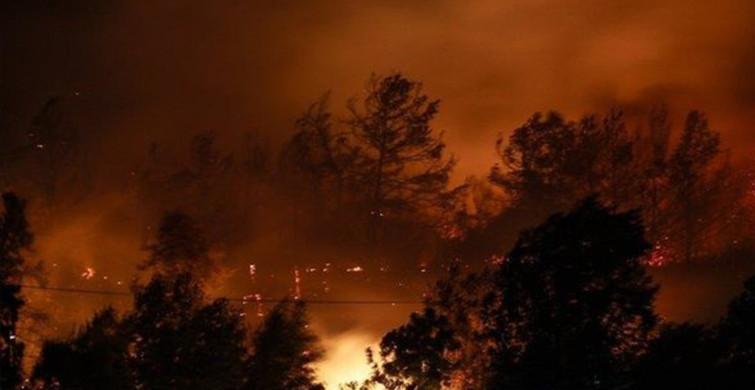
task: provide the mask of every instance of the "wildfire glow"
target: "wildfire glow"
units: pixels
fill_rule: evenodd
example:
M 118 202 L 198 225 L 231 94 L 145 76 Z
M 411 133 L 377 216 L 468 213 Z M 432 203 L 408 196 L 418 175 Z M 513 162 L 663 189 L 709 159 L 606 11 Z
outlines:
M 253 282 L 255 282 L 256 270 L 256 265 L 254 264 L 250 264 L 249 267 L 249 275 Z
M 323 343 L 327 353 L 323 361 L 318 364 L 318 375 L 325 383 L 327 390 L 333 390 L 338 389 L 339 385 L 353 381 L 362 381 L 368 378 L 370 374 L 370 368 L 366 360 L 365 350 L 369 347 L 376 348 L 379 341 L 379 336 L 373 336 L 367 333 L 354 331 L 330 337 L 324 337 Z
M 298 300 L 299 299 L 301 298 L 301 276 L 298 267 L 294 267 L 294 282 L 295 292 L 294 299 Z
M 82 278 L 88 280 L 92 279 L 95 275 L 96 273 L 93 267 L 86 267 L 84 272 L 81 275 Z

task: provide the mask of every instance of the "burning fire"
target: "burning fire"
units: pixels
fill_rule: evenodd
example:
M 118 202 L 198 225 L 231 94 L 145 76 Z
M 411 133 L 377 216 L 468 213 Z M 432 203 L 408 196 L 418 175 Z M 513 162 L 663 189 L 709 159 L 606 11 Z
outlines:
M 294 299 L 298 301 L 301 297 L 301 276 L 298 267 L 294 267 L 294 278 L 295 292 Z
M 339 385 L 353 381 L 362 382 L 370 376 L 370 368 L 367 362 L 365 352 L 368 347 L 376 349 L 380 338 L 370 334 L 357 331 L 352 331 L 345 333 L 324 338 L 323 343 L 327 353 L 324 360 L 318 364 L 318 377 L 325 381 L 326 389 L 331 390 L 339 389 Z
M 93 267 L 86 267 L 84 272 L 81 275 L 82 278 L 88 280 L 92 279 L 95 275 L 96 273 Z

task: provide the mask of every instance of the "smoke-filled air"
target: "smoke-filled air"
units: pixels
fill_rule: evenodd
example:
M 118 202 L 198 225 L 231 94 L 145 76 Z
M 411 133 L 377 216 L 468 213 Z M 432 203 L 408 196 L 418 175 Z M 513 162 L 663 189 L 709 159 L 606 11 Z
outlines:
M 755 373 L 755 2 L 744 0 L 569 1 L 561 0 L 453 1 L 25 1 L 1 2 L 0 8 L 0 389 L 22 390 L 296 390 L 585 389 L 754 388 Z

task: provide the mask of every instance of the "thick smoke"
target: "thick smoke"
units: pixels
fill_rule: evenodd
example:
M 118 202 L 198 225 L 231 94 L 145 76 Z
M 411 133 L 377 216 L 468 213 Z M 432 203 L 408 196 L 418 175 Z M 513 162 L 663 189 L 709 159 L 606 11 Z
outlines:
M 22 127 L 49 96 L 74 96 L 90 141 L 107 150 L 107 163 L 118 166 L 137 157 L 153 139 L 175 142 L 197 131 L 214 130 L 226 135 L 252 130 L 280 139 L 289 132 L 292 118 L 321 93 L 332 89 L 337 103 L 357 93 L 370 73 L 400 70 L 425 82 L 430 92 L 444 101 L 438 123 L 460 158 L 460 176 L 485 170 L 493 158 L 491 143 L 496 133 L 510 130 L 535 110 L 558 109 L 575 116 L 611 104 L 667 103 L 681 110 L 703 107 L 728 138 L 737 141 L 739 154 L 748 153 L 755 141 L 747 126 L 753 118 L 755 89 L 752 84 L 755 4 L 746 0 L 702 1 L 527 1 L 441 2 L 249 2 L 147 2 L 7 2 L 2 13 L 2 92 L 0 104 L 4 126 Z
M 535 111 L 557 109 L 572 117 L 617 106 L 638 114 L 659 103 L 668 104 L 677 119 L 692 107 L 705 110 L 735 157 L 752 156 L 755 134 L 749 128 L 755 121 L 755 3 L 747 0 L 585 1 L 546 0 L 482 1 L 328 1 L 218 1 L 110 2 L 29 0 L 3 2 L 0 13 L 0 131 L 3 140 L 23 137 L 49 97 L 61 97 L 63 115 L 77 131 L 92 168 L 85 179 L 90 191 L 85 201 L 70 193 L 50 215 L 38 216 L 36 257 L 46 261 L 52 285 L 79 283 L 91 267 L 96 274 L 88 285 L 104 289 L 127 288 L 146 254 L 142 250 L 157 213 L 135 213 L 131 172 L 143 166 L 153 142 L 173 156 L 182 156 L 195 133 L 213 131 L 220 149 L 237 153 L 247 131 L 276 148 L 291 134 L 294 119 L 313 101 L 329 90 L 337 115 L 348 98 L 361 94 L 369 74 L 401 71 L 425 84 L 428 94 L 443 100 L 435 128 L 443 132 L 450 149 L 459 159 L 454 179 L 458 182 L 470 174 L 485 175 L 495 159 L 494 142 L 497 134 L 511 131 Z M 228 255 L 237 273 L 225 275 L 229 287 L 216 292 L 237 296 L 250 291 L 245 267 L 254 262 L 263 274 L 266 264 L 275 263 L 274 294 L 293 293 L 294 275 L 285 270 L 298 263 L 300 251 L 289 248 L 290 236 L 260 228 L 261 221 L 280 220 L 280 213 L 267 210 L 240 230 L 254 238 Z M 364 334 L 376 334 L 402 320 L 413 307 L 404 307 L 377 314 L 369 308 L 320 308 L 320 328 L 335 333 L 371 324 Z M 95 297 L 65 302 L 41 295 L 32 297 L 34 307 L 66 313 L 60 333 L 89 316 L 93 308 L 115 300 Z M 354 295 L 369 296 L 372 286 L 352 289 Z M 393 286 L 376 287 L 393 299 Z M 338 259 L 353 268 L 361 259 Z

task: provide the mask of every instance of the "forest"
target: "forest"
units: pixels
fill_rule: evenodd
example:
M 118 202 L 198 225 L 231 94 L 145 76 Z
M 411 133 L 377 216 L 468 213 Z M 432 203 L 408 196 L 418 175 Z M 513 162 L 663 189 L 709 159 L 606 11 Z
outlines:
M 363 90 L 341 107 L 325 93 L 295 119 L 292 133 L 279 145 L 253 131 L 225 141 L 212 132 L 195 133 L 178 149 L 152 142 L 136 165 L 110 171 L 107 187 L 92 178 L 102 169 L 58 97 L 48 101 L 25 128 L 3 128 L 0 150 L 0 182 L 4 188 L 0 235 L 0 389 L 318 389 L 338 385 L 345 389 L 619 389 L 698 388 L 747 389 L 755 385 L 755 161 L 730 158 L 728 147 L 703 112 L 695 109 L 679 117 L 662 104 L 625 115 L 620 107 L 572 119 L 555 111 L 533 113 L 525 122 L 490 143 L 498 162 L 481 174 L 460 179 L 454 172 L 457 159 L 433 124 L 442 102 L 427 94 L 421 82 L 398 72 L 370 76 Z M 310 324 L 312 304 L 334 302 L 352 294 L 360 284 L 387 294 L 387 304 L 415 298 L 415 309 L 373 347 L 352 357 L 369 365 L 369 376 L 349 383 L 324 383 L 315 367 L 328 353 Z M 131 252 L 104 254 L 120 261 L 118 289 L 85 283 L 105 276 L 93 267 L 49 280 L 57 261 L 35 253 L 35 237 L 59 230 L 71 217 L 105 205 L 117 209 L 106 233 L 134 244 Z M 729 269 L 739 287 L 718 322 L 672 321 L 658 311 L 656 273 L 676 267 Z M 63 311 L 87 293 L 122 295 L 127 303 L 101 305 L 70 331 L 46 332 L 34 351 L 26 340 L 33 331 L 51 329 L 51 322 L 27 296 L 58 291 L 48 309 Z M 249 263 L 250 256 L 268 260 Z

